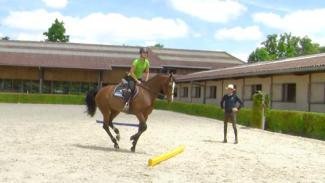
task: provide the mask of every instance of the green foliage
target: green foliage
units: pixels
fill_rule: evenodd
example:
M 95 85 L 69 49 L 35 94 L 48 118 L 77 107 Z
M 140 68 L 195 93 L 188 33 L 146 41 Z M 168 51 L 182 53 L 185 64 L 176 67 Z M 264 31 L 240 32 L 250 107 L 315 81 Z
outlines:
M 268 49 L 261 47 L 263 48 L 256 48 L 256 50 L 252 52 L 249 56 L 248 61 L 251 63 L 261 61 L 267 61 L 271 60 L 271 58 L 267 50 Z
M 164 48 L 164 45 L 159 43 L 156 44 L 152 47 L 159 48 Z
M 265 95 L 265 103 L 267 111 L 266 120 L 266 125 L 265 129 L 270 131 L 302 136 L 307 137 L 315 138 L 325 140 L 325 114 L 314 113 L 308 112 L 286 111 L 280 110 L 269 110 L 269 106 L 270 100 L 268 95 Z M 188 103 L 180 102 L 174 102 L 169 104 L 162 100 L 156 100 L 155 107 L 156 109 L 160 109 L 183 113 L 193 115 L 206 117 L 221 120 L 223 120 L 223 110 L 215 105 L 199 104 Z M 246 126 L 250 126 L 252 121 L 253 113 L 250 109 L 243 108 L 238 112 L 237 119 L 238 123 Z
M 300 40 L 301 49 L 300 52 L 301 55 L 305 55 L 310 54 L 319 53 L 320 51 L 319 44 L 315 43 L 313 43 L 311 39 L 306 36 L 304 37 Z
M 252 114 L 253 114 L 251 109 L 243 108 L 241 108 L 238 112 L 237 116 L 237 120 L 238 124 L 244 125 L 246 126 L 250 126 L 250 123 L 252 118 Z
M 29 103 L 48 104 L 84 104 L 84 96 L 80 95 L 62 95 L 42 94 L 34 94 L 14 93 L 0 93 L 0 102 L 5 103 Z
M 324 53 L 325 51 L 325 46 L 321 47 L 319 49 L 321 53 Z
M 69 35 L 65 35 L 65 30 L 66 32 L 63 21 L 59 22 L 58 19 L 55 19 L 55 21 L 52 25 L 48 30 L 48 32 L 45 32 L 42 34 L 48 37 L 46 41 L 57 42 L 68 42 L 69 40 Z
M 261 92 L 259 92 L 253 95 L 253 100 L 252 119 L 250 125 L 250 126 L 258 128 L 262 128 L 262 121 L 263 117 L 262 113 L 263 105 L 262 101 L 263 97 L 263 93 Z
M 263 106 L 264 108 L 264 115 L 267 116 L 269 115 L 270 107 L 270 100 L 269 95 L 267 95 L 260 91 L 257 92 L 257 93 L 253 95 L 253 102 L 252 115 L 251 122 L 249 125 L 249 126 L 258 128 L 262 128 L 263 122 L 262 124 L 263 116 L 262 114 L 263 110 Z M 264 98 L 264 106 L 263 103 L 263 96 Z
M 156 100 L 155 104 L 155 108 L 158 109 L 168 110 L 187 114 L 192 115 L 206 117 L 221 120 L 225 119 L 224 118 L 224 114 L 223 110 L 215 105 L 207 104 L 203 104 L 189 103 L 179 102 L 175 101 L 175 102 L 169 104 L 166 102 L 162 100 Z M 237 116 L 237 121 L 239 124 L 246 125 L 249 123 L 251 116 L 251 110 L 242 108 L 239 112 Z
M 262 61 L 268 61 L 281 59 L 303 55 L 319 53 L 320 49 L 319 44 L 315 43 L 313 43 L 311 39 L 306 36 L 302 38 L 295 36 L 291 36 L 293 35 L 286 33 L 280 34 L 282 35 L 272 34 L 267 36 L 267 40 L 266 40 L 260 44 L 264 45 L 260 48 L 258 48 L 249 55 L 248 62 L 250 63 Z
M 289 111 L 279 110 L 270 110 L 270 114 L 267 118 L 266 129 L 271 131 L 284 133 L 314 138 L 325 140 L 325 114 L 308 112 Z
M 3 37 L 2 36 L 1 40 L 9 40 L 11 39 L 7 36 Z

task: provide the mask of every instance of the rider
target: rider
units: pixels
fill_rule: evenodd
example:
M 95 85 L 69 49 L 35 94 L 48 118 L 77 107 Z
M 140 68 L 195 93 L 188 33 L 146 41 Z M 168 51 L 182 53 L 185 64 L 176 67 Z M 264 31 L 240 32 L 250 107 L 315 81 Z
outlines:
M 141 84 L 142 81 L 147 81 L 149 78 L 149 71 L 150 63 L 148 59 L 148 50 L 146 47 L 142 47 L 139 51 L 140 57 L 133 60 L 131 68 L 128 75 L 127 75 L 125 79 L 128 81 L 128 85 L 131 90 L 131 93 L 133 93 L 135 89 L 135 83 L 140 84 Z M 128 110 L 129 106 L 129 102 L 131 97 L 130 96 L 125 105 L 124 110 Z M 144 80 L 142 79 L 143 77 L 144 79 Z

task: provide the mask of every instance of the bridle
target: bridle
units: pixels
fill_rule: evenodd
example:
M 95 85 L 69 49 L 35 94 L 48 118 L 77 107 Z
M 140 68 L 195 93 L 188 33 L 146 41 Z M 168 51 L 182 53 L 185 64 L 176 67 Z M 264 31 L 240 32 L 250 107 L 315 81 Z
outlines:
M 163 97 L 162 98 L 166 96 L 167 94 L 168 96 L 168 93 L 166 94 L 161 93 L 160 91 L 158 92 L 154 91 L 150 88 L 142 84 L 136 84 L 139 86 L 143 88 L 153 94 L 158 96 L 159 98 Z M 169 86 L 173 85 L 174 81 L 175 80 L 173 76 L 171 75 L 167 81 L 165 81 L 169 83 L 168 86 Z M 171 95 L 173 95 L 173 92 L 175 91 L 171 91 Z M 165 86 L 165 83 L 164 84 Z

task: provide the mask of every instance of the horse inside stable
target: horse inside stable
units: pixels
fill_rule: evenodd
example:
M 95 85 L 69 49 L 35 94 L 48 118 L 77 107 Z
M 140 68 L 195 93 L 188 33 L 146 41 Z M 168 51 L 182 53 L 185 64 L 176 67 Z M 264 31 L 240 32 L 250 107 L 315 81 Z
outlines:
M 146 122 L 154 107 L 154 103 L 155 99 L 163 93 L 163 94 L 170 103 L 173 99 L 173 95 L 175 84 L 175 80 L 172 74 L 157 74 L 146 82 L 136 86 L 137 91 L 135 96 L 131 99 L 129 113 L 134 114 L 137 118 L 139 122 L 138 132 L 131 136 L 130 139 L 132 142 L 131 152 L 135 152 L 136 145 L 138 140 L 141 135 L 147 128 Z M 94 116 L 97 106 L 101 112 L 103 116 L 103 127 L 107 133 L 114 144 L 114 148 L 119 149 L 118 141 L 120 138 L 119 130 L 115 127 L 113 123 L 113 119 L 121 112 L 123 112 L 125 101 L 123 98 L 114 95 L 115 85 L 109 85 L 99 89 L 94 89 L 89 91 L 86 96 L 87 113 L 91 116 Z M 115 138 L 112 134 L 109 128 L 113 129 L 116 135 Z

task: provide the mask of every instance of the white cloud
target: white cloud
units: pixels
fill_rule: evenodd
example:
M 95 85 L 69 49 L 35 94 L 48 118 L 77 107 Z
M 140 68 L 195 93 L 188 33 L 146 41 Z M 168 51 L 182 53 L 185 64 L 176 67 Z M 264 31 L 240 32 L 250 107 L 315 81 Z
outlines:
M 246 62 L 247 62 L 248 58 L 250 53 L 246 52 L 248 53 L 240 52 L 229 52 L 229 53 L 237 58 L 238 58 L 243 61 Z
M 202 34 L 197 32 L 193 32 L 195 33 L 192 33 L 192 35 L 194 38 L 198 38 L 202 37 Z
M 43 34 L 39 33 L 18 33 L 17 38 L 19 40 L 39 40 L 37 41 L 41 40 L 45 40 L 46 38 Z
M 232 19 L 233 19 L 239 16 L 245 11 L 246 11 L 246 7 L 238 2 L 234 0 L 170 0 L 171 3 L 173 7 L 177 10 L 182 12 L 209 22 L 218 23 L 225 23 Z
M 253 20 L 266 26 L 277 29 L 282 30 L 280 31 L 290 32 L 294 35 L 300 36 L 304 36 L 306 35 L 313 39 L 313 41 L 317 42 L 322 41 L 319 43 L 325 44 L 325 31 L 324 33 L 325 26 L 325 22 L 320 19 L 325 16 L 325 9 L 316 9 L 314 10 L 301 10 L 289 13 L 283 16 L 273 13 L 257 13 L 253 15 Z
M 151 41 L 147 41 L 143 44 L 146 46 L 153 46 L 159 42 L 152 40 Z
M 63 8 L 67 6 L 68 2 L 68 0 L 41 0 L 48 6 L 54 8 Z
M 258 26 L 250 26 L 248 27 L 243 28 L 241 27 L 236 27 L 228 29 L 226 28 L 221 29 L 216 31 L 215 36 L 216 39 L 227 39 L 239 41 L 252 40 L 259 40 L 261 39 L 263 35 Z
M 65 23 L 66 34 L 70 35 L 70 40 L 77 42 L 100 43 L 112 42 L 119 43 L 124 43 L 130 40 L 140 40 L 147 41 L 159 39 L 170 39 L 184 37 L 188 35 L 189 30 L 185 22 L 179 19 L 168 19 L 157 17 L 150 19 L 144 19 L 136 17 L 128 17 L 120 14 L 112 13 L 105 14 L 101 13 L 93 13 L 81 18 L 79 17 L 64 16 L 58 12 L 48 12 L 45 10 L 42 9 L 33 11 L 12 12 L 3 20 L 3 24 L 18 31 L 23 32 L 33 33 L 36 37 L 46 31 L 47 31 L 56 18 Z

